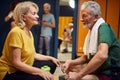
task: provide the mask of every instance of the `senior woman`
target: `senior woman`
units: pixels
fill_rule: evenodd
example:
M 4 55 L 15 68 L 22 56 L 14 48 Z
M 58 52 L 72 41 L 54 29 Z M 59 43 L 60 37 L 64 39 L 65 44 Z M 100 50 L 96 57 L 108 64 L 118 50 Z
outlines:
M 56 65 L 57 66 L 61 65 L 60 64 L 58 60 L 58 59 L 55 58 L 50 56 L 46 56 L 39 54 L 35 52 L 34 43 L 33 35 L 32 34 L 30 30 L 31 29 L 33 25 L 35 25 L 39 24 L 38 19 L 39 17 L 37 13 L 38 13 L 38 6 L 33 2 L 29 1 L 25 1 L 18 4 L 15 8 L 13 15 L 13 17 L 15 21 L 16 26 L 12 29 L 11 30 L 8 35 L 5 42 L 3 50 L 2 55 L 0 58 L 0 80 L 53 80 L 53 76 L 50 72 L 39 69 L 41 68 L 33 67 L 34 60 L 45 61 L 50 61 Z

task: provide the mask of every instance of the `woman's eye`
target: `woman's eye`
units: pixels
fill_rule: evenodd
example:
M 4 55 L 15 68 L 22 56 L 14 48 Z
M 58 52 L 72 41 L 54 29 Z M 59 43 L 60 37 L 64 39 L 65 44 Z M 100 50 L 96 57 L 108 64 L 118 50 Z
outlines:
M 37 13 L 36 12 L 32 12 L 32 15 L 36 15 Z

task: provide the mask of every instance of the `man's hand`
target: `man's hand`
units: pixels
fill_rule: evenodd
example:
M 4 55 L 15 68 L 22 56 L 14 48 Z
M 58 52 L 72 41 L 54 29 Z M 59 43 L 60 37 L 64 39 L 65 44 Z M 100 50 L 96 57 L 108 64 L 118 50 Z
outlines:
M 80 74 L 76 72 L 69 72 L 65 77 L 66 80 L 79 80 L 83 77 L 80 77 Z

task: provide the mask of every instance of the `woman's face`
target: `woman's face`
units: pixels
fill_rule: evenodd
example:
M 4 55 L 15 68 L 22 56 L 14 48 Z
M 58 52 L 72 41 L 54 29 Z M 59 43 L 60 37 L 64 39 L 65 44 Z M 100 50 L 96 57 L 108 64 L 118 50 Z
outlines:
M 39 24 L 38 19 L 39 17 L 37 13 L 37 9 L 35 7 L 31 6 L 30 9 L 27 14 L 24 15 L 24 20 L 26 24 L 26 26 L 28 26 L 32 27 L 34 25 L 38 25 Z

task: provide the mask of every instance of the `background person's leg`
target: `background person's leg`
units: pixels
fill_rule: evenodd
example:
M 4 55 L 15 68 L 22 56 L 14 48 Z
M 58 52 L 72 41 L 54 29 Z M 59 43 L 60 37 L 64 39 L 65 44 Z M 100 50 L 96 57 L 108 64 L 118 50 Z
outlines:
M 46 51 L 46 55 L 50 55 L 50 45 L 51 37 L 49 36 L 47 37 L 45 37 L 45 45 Z

